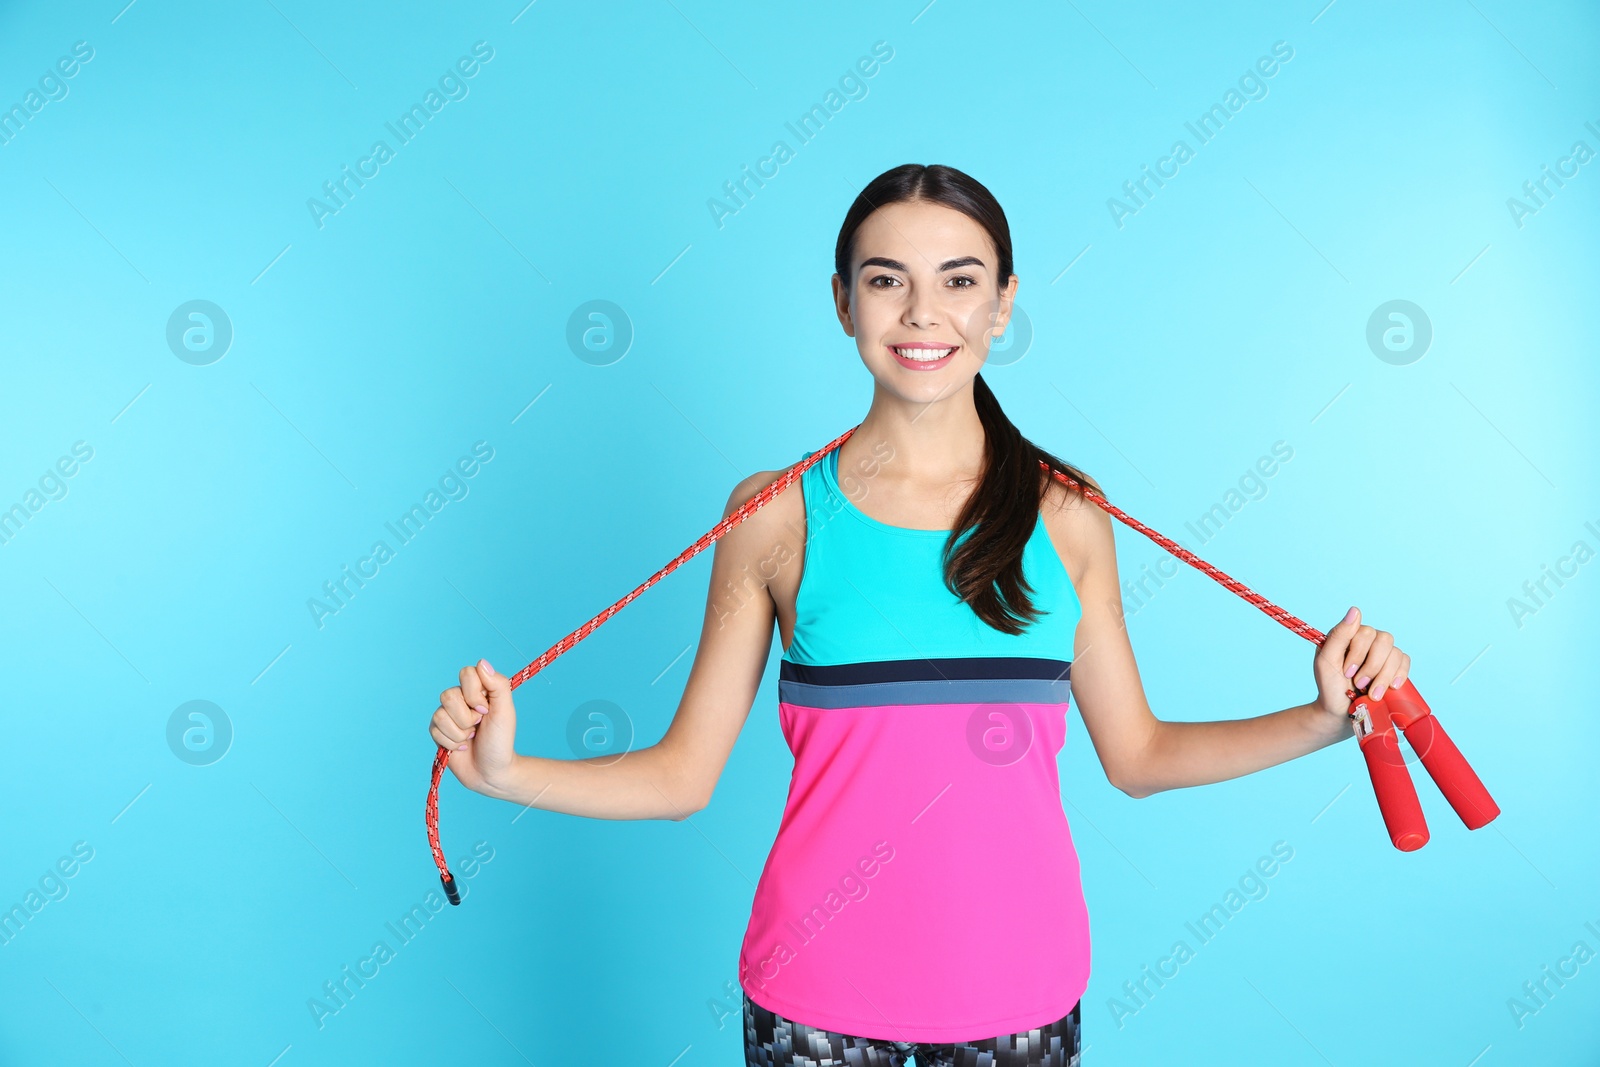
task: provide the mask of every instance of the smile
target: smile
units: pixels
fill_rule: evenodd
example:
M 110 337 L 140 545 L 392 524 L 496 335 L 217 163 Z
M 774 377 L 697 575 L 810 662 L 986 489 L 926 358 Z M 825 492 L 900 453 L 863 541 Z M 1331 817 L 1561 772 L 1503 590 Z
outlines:
M 921 370 L 942 366 L 957 350 L 960 346 L 952 346 L 919 343 L 909 345 L 889 347 L 900 363 Z

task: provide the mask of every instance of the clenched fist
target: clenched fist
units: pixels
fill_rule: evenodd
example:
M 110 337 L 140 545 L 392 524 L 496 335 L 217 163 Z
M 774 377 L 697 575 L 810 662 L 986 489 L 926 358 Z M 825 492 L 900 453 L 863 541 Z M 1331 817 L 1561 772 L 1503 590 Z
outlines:
M 1352 692 L 1366 691 L 1373 699 L 1380 699 L 1387 688 L 1400 688 L 1408 676 L 1412 657 L 1395 647 L 1392 634 L 1361 623 L 1360 610 L 1352 605 L 1344 618 L 1329 631 L 1325 640 L 1314 655 L 1313 670 L 1319 692 L 1318 705 L 1329 715 L 1337 718 L 1339 728 L 1349 731 L 1348 712 Z
M 463 785 L 479 793 L 494 796 L 507 784 L 516 756 L 514 749 L 516 715 L 509 678 L 498 673 L 485 658 L 462 669 L 459 675 L 460 685 L 441 692 L 440 703 L 431 720 L 430 733 L 436 744 L 450 751 L 449 768 Z

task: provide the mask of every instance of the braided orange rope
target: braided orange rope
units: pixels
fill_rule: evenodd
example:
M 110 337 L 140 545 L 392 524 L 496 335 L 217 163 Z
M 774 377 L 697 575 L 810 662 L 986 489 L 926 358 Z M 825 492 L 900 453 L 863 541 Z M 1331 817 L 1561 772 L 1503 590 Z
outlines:
M 845 442 L 859 427 L 859 423 L 795 466 L 734 511 L 639 586 L 561 640 L 509 679 L 513 690 L 596 629 L 651 586 L 709 546 L 795 482 L 809 468 Z M 1126 525 L 1152 539 L 1173 554 L 1203 572 L 1292 631 L 1320 646 L 1326 635 L 1187 550 L 1115 507 L 1101 494 L 1041 461 L 1041 466 L 1059 480 L 1080 489 L 1083 494 Z M 428 841 L 450 904 L 459 905 L 460 896 L 439 843 L 437 806 L 440 782 L 450 757 L 450 751 L 440 746 L 435 756 L 425 812 Z

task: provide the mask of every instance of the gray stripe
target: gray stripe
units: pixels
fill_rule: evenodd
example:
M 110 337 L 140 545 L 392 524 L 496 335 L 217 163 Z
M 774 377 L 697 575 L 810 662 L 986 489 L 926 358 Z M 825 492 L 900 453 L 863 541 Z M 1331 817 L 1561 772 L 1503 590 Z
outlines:
M 1068 703 L 1070 696 L 1069 679 L 981 679 L 942 679 L 868 683 L 849 685 L 820 685 L 784 680 L 779 681 L 779 701 L 802 706 L 827 709 L 890 705 L 918 705 L 964 703 Z

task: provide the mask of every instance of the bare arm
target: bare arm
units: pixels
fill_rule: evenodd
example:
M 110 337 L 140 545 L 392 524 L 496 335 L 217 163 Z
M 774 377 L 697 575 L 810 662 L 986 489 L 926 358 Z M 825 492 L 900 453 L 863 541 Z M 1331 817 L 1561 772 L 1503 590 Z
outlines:
M 1142 798 L 1161 791 L 1224 781 L 1291 760 L 1354 735 L 1343 720 L 1343 706 L 1330 707 L 1326 698 L 1252 718 L 1199 722 L 1163 721 L 1153 714 L 1145 697 L 1123 618 L 1111 517 L 1091 501 L 1076 500 L 1047 515 L 1050 526 L 1077 548 L 1083 573 L 1075 581 L 1083 611 L 1076 633 L 1071 674 L 1072 692 L 1109 781 L 1131 797 Z
M 702 632 L 687 685 L 671 724 L 659 743 L 624 754 L 565 760 L 514 753 L 515 715 L 508 679 L 479 665 L 462 669 L 460 686 L 442 694 L 432 728 L 435 741 L 453 749 L 450 768 L 468 788 L 527 807 L 601 819 L 683 819 L 706 804 L 753 703 L 770 653 L 775 611 L 760 571 L 760 558 L 770 554 L 770 542 L 782 536 L 774 501 L 716 541 L 712 572 Z M 781 472 L 759 472 L 736 486 L 723 513 L 725 517 Z

